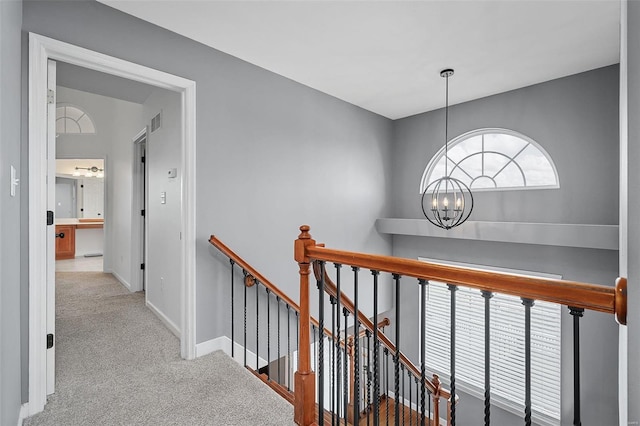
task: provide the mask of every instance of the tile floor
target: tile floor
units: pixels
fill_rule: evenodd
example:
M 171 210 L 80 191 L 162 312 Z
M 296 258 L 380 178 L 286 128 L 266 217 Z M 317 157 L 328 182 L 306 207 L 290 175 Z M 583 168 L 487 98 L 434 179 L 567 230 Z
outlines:
M 103 257 L 101 256 L 99 257 L 77 257 L 73 259 L 59 260 L 56 261 L 56 272 L 90 271 L 94 271 L 103 272 Z

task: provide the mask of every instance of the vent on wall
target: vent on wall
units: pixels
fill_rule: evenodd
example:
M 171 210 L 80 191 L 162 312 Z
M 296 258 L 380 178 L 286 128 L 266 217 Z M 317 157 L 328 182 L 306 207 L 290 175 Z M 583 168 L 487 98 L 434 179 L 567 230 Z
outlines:
M 151 132 L 155 132 L 157 130 L 161 127 L 161 113 L 160 111 L 157 115 L 152 118 L 151 123 Z

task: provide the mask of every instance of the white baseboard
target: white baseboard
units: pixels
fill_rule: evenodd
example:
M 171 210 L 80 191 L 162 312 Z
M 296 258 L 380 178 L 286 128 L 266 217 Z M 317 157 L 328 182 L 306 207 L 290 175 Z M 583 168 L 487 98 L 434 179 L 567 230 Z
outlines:
M 17 426 L 21 426 L 23 425 L 23 421 L 28 417 L 29 417 L 29 408 L 28 403 L 25 403 L 21 405 L 18 419 Z
M 132 288 L 130 283 L 128 282 L 120 275 L 115 271 L 111 271 L 111 274 L 124 286 L 130 291 L 133 292 Z
M 167 327 L 179 340 L 181 338 L 179 326 L 178 328 L 169 318 L 150 302 L 147 299 L 146 305 Z
M 226 336 L 223 336 L 203 342 L 196 345 L 196 357 L 200 357 L 219 350 L 221 350 L 231 357 L 231 339 Z M 232 358 L 241 365 L 245 365 L 245 356 L 244 347 L 236 342 L 234 344 L 234 353 Z M 246 364 L 249 366 L 255 367 L 256 363 L 256 354 L 251 351 L 247 350 L 246 357 Z M 267 365 L 267 360 L 260 357 L 258 365 L 261 368 Z

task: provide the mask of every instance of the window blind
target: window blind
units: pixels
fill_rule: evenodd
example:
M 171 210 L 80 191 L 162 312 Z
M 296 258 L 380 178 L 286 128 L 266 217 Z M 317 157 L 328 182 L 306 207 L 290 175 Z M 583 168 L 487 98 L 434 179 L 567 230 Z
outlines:
M 525 386 L 525 370 L 524 307 L 520 298 L 501 294 L 496 294 L 490 299 L 491 381 L 492 402 L 519 414 L 524 413 Z M 560 424 L 561 325 L 561 306 L 537 300 L 531 310 L 531 351 L 532 409 L 534 419 L 545 424 Z M 482 398 L 484 393 L 484 299 L 479 290 L 459 287 L 456 293 L 456 382 L 459 388 Z M 450 371 L 450 291 L 445 283 L 430 281 L 427 288 L 426 313 L 427 318 L 426 337 L 426 358 L 427 368 L 439 374 L 448 382 Z

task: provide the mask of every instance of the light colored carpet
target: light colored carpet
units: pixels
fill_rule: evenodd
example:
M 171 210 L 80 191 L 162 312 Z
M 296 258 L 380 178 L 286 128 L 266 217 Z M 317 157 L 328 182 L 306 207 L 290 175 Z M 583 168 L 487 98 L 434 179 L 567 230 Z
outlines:
M 56 276 L 56 325 L 57 329 L 56 350 L 57 363 L 56 378 L 56 391 L 49 399 L 44 411 L 26 420 L 24 424 L 29 426 L 48 425 L 294 425 L 292 406 L 224 353 L 218 352 L 190 361 L 182 360 L 179 355 L 179 342 L 145 306 L 143 293 L 130 293 L 109 274 L 97 272 L 58 272 Z

